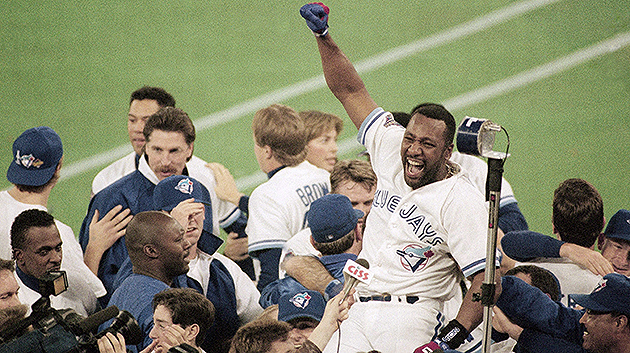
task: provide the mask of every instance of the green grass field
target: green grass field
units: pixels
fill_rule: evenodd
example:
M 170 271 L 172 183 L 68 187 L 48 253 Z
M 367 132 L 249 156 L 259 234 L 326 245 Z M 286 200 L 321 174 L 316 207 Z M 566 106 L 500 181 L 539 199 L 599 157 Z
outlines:
M 194 153 L 204 159 L 224 163 L 249 193 L 254 186 L 247 180 L 258 169 L 252 150 L 250 123 L 256 107 L 274 102 L 290 105 L 298 110 L 317 109 L 339 114 L 347 123 L 339 141 L 351 141 L 356 132 L 339 103 L 321 82 L 310 86 L 300 84 L 322 74 L 314 39 L 298 13 L 301 1 L 252 2 L 148 1 L 140 2 L 53 1 L 41 2 L 8 0 L 2 4 L 0 51 L 0 96 L 3 101 L 0 164 L 5 171 L 12 159 L 11 142 L 25 129 L 40 125 L 52 126 L 64 141 L 64 176 L 51 195 L 49 211 L 78 231 L 89 201 L 91 178 L 108 163 L 107 158 L 89 167 L 84 161 L 127 144 L 126 122 L 129 94 L 143 85 L 163 86 L 176 97 L 179 106 L 195 120 L 199 131 Z M 489 119 L 506 127 L 512 140 L 505 173 L 533 230 L 550 233 L 552 191 L 566 178 L 581 177 L 593 183 L 603 196 L 607 219 L 619 208 L 630 208 L 630 40 L 630 0 L 558 1 L 459 0 L 451 1 L 347 1 L 329 0 L 331 34 L 354 63 L 364 63 L 359 71 L 375 101 L 386 109 L 407 111 L 420 102 L 430 101 L 446 103 L 459 122 L 466 115 Z M 349 143 L 340 158 L 353 158 L 360 149 Z M 501 18 L 515 6 L 525 4 L 532 7 Z M 486 26 L 476 28 L 471 21 L 490 14 L 493 19 L 479 22 Z M 408 44 L 415 48 L 405 54 L 397 51 Z M 396 54 L 382 59 L 377 55 L 390 51 Z M 0 189 L 11 186 L 3 176 Z M 457 27 L 465 32 L 452 32 Z

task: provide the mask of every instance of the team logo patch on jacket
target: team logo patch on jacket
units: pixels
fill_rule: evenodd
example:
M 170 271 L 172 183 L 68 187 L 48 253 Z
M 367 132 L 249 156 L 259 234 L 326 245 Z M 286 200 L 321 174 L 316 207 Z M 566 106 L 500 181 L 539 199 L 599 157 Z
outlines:
M 400 257 L 401 265 L 407 270 L 415 273 L 416 271 L 421 270 L 427 265 L 428 259 L 435 255 L 433 251 L 432 251 L 430 246 L 424 248 L 419 245 L 415 244 L 411 244 L 400 250 L 396 250 L 396 252 Z
M 293 296 L 289 301 L 294 305 L 299 308 L 303 308 L 302 309 L 306 308 L 309 304 L 311 297 L 307 292 L 303 292 L 305 293 L 299 293 Z
M 193 190 L 193 182 L 188 178 L 184 179 L 182 179 L 175 187 L 175 189 L 183 193 L 188 194 L 192 194 Z

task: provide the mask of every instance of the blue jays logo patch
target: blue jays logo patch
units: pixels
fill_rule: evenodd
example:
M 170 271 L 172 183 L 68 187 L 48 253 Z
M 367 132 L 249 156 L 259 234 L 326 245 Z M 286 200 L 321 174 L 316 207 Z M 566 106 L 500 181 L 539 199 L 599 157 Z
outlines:
M 293 296 L 289 301 L 297 307 L 302 309 L 306 308 L 309 304 L 311 297 L 307 292 L 303 292 L 305 293 L 299 293 Z
M 415 244 L 411 244 L 406 246 L 403 250 L 396 250 L 396 252 L 400 257 L 401 264 L 405 269 L 414 273 L 418 270 L 420 270 L 424 268 L 428 262 L 428 259 L 435 255 L 433 251 L 432 251 L 430 246 L 422 248 L 420 245 Z
M 593 291 L 593 293 L 597 292 L 601 290 L 605 287 L 606 287 L 607 283 L 607 279 L 601 279 L 597 286 Z
M 20 156 L 20 151 L 18 150 L 16 154 L 16 164 L 21 165 L 27 168 L 33 167 L 38 168 L 42 166 L 45 163 L 39 159 L 35 158 L 32 154 Z
M 188 178 L 180 180 L 178 183 L 175 187 L 175 189 L 183 193 L 188 194 L 192 194 L 193 190 L 193 182 Z

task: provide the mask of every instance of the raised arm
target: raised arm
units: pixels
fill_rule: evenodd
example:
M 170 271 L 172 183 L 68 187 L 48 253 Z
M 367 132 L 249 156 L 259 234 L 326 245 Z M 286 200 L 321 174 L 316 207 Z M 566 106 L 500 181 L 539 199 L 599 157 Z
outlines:
M 328 86 L 337 99 L 341 102 L 350 118 L 358 129 L 364 120 L 377 106 L 377 105 L 370 96 L 362 80 L 349 60 L 337 45 L 328 33 L 328 16 L 329 8 L 321 3 L 312 3 L 303 6 L 300 10 L 300 14 L 305 18 L 308 26 L 315 34 L 321 58 L 324 75 Z

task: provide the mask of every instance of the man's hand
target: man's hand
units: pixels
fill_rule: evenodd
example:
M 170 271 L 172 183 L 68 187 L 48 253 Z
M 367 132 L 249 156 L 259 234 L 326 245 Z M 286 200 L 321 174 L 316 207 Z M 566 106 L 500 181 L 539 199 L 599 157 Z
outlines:
M 572 243 L 564 243 L 561 247 L 559 253 L 561 257 L 566 258 L 576 263 L 581 265 L 597 275 L 604 276 L 607 274 L 615 272 L 611 263 L 598 252 Z
M 311 3 L 305 5 L 301 7 L 300 11 L 300 15 L 305 19 L 308 27 L 318 36 L 326 36 L 329 27 L 327 22 L 329 13 L 329 8 L 321 2 Z
M 99 348 L 99 353 L 126 353 L 125 341 L 123 335 L 119 332 L 115 337 L 112 333 L 108 332 L 105 336 L 97 340 L 98 350 Z
M 99 264 L 103 254 L 107 250 L 120 238 L 125 234 L 125 230 L 127 225 L 133 217 L 128 209 L 122 210 L 122 205 L 118 205 L 113 208 L 99 221 L 99 211 L 96 209 L 89 226 L 89 237 L 84 256 L 84 261 L 93 273 L 97 273 Z
M 185 337 L 186 333 L 184 329 L 180 326 L 176 324 L 173 324 L 164 329 L 159 339 L 159 343 L 162 347 L 164 351 L 168 351 L 171 347 L 179 345 L 183 343 L 189 343 Z
M 350 308 L 354 303 L 354 289 L 352 289 L 349 294 L 347 300 L 340 304 L 340 302 L 343 297 L 343 293 L 339 294 L 330 300 L 326 305 L 324 313 L 320 322 L 310 335 L 308 339 L 321 349 L 322 351 L 334 333 L 338 328 L 340 323 L 348 318 L 348 312 Z
M 170 213 L 172 217 L 176 219 L 185 230 L 187 229 L 188 223 L 189 218 L 198 214 L 205 211 L 205 205 L 201 203 L 195 202 L 193 198 L 182 201 L 178 204 Z M 203 226 L 202 224 L 198 226 Z
M 495 306 L 493 308 L 493 316 L 492 325 L 495 330 L 499 332 L 506 333 L 513 339 L 518 341 L 518 339 L 523 330 L 520 326 L 513 324 L 509 319 L 503 312 L 502 310 Z
M 210 169 L 214 174 L 216 182 L 215 192 L 216 192 L 218 198 L 222 200 L 227 201 L 238 206 L 240 198 L 245 195 L 240 192 L 237 188 L 235 181 L 229 170 L 220 163 L 207 163 L 206 167 Z
M 234 261 L 241 261 L 249 257 L 248 252 L 248 238 L 246 237 L 238 238 L 238 234 L 234 232 L 228 234 L 226 240 L 224 250 L 224 255 Z

